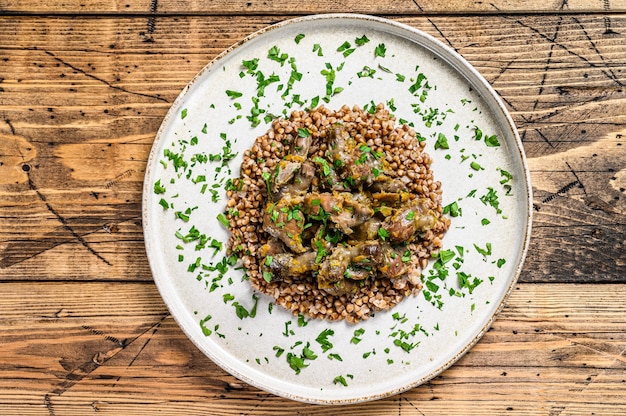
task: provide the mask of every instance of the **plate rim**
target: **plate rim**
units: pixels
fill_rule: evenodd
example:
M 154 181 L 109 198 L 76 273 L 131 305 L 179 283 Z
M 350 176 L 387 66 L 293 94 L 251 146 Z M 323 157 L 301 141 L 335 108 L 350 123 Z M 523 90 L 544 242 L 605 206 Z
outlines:
M 377 16 L 357 13 L 326 13 L 298 17 L 284 20 L 264 27 L 253 32 L 224 50 L 203 66 L 183 88 L 171 104 L 156 133 L 146 165 L 142 191 L 142 225 L 146 252 L 154 283 L 171 315 L 190 341 L 216 365 L 237 378 L 261 390 L 295 401 L 313 404 L 336 405 L 345 405 L 371 401 L 389 397 L 414 388 L 435 377 L 450 367 L 475 346 L 493 324 L 504 307 L 518 280 L 527 256 L 532 229 L 532 187 L 529 169 L 521 138 L 510 114 L 499 95 L 474 66 L 455 50 L 430 34 L 404 23 Z M 427 374 L 404 386 L 370 395 L 337 399 L 313 398 L 269 387 L 249 376 L 242 374 L 218 358 L 192 336 L 188 323 L 179 318 L 173 311 L 173 303 L 177 302 L 178 297 L 168 292 L 157 268 L 156 263 L 151 257 L 152 248 L 149 236 L 153 235 L 150 229 L 150 221 L 148 198 L 151 191 L 153 177 L 151 173 L 155 165 L 156 151 L 163 139 L 166 127 L 175 115 L 181 102 L 196 82 L 208 71 L 230 53 L 256 38 L 264 34 L 284 27 L 317 20 L 330 21 L 344 19 L 375 22 L 382 26 L 390 26 L 396 30 L 411 33 L 407 39 L 443 59 L 457 71 L 471 85 L 478 83 L 489 95 L 480 94 L 482 98 L 492 100 L 499 110 L 496 118 L 506 121 L 507 134 L 512 134 L 514 143 L 510 150 L 516 150 L 524 176 L 526 220 L 519 258 L 502 298 L 485 324 L 475 334 L 470 342 L 466 344 L 449 359 Z M 265 377 L 277 378 L 265 374 L 251 367 L 249 372 L 261 374 Z M 445 51 L 451 59 L 432 47 Z M 424 45 L 423 39 L 429 43 Z M 472 78 L 468 80 L 468 72 Z

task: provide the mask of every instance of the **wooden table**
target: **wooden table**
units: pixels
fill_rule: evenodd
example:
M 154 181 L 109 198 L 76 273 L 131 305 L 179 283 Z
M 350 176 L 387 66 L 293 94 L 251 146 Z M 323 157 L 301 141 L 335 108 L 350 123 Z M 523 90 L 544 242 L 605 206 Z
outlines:
M 199 0 L 77 1 L 2 0 L 0 10 L 0 415 L 142 414 L 270 414 L 439 415 L 443 414 L 626 415 L 626 194 L 626 2 L 577 0 L 512 2 L 375 0 L 334 2 Z M 483 339 L 454 366 L 426 384 L 399 395 L 374 402 L 343 407 L 303 405 L 262 392 L 230 376 L 201 354 L 178 328 L 155 288 L 145 253 L 141 223 L 141 191 L 147 157 L 163 116 L 186 83 L 213 57 L 253 31 L 294 16 L 331 12 L 359 12 L 391 18 L 432 34 L 459 52 L 483 74 L 505 101 L 519 129 L 530 166 L 534 195 L 534 221 L 531 247 L 521 277 L 503 312 Z

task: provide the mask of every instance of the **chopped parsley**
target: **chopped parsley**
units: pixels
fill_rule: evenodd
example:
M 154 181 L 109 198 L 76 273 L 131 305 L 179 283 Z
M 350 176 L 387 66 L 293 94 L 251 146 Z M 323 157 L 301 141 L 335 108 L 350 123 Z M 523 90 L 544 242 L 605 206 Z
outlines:
M 496 147 L 500 146 L 500 144 L 496 135 L 493 135 L 489 136 L 485 136 L 485 144 L 489 147 Z
M 165 193 L 166 189 L 166 188 L 161 185 L 161 178 L 154 183 L 154 193 L 156 194 L 160 194 Z
M 358 46 L 362 46 L 369 42 L 370 41 L 367 37 L 366 35 L 361 36 L 363 37 L 357 38 L 355 40 L 355 44 Z
M 488 187 L 488 192 L 484 195 L 479 198 L 482 203 L 483 201 L 483 204 L 488 205 L 494 208 L 498 214 L 502 213 L 502 211 L 499 207 L 499 201 L 497 193 L 495 189 L 491 187 Z
M 449 149 L 449 145 L 446 137 L 443 133 L 439 133 L 436 141 L 434 147 L 436 149 Z
M 347 387 L 348 385 L 348 384 L 346 380 L 342 375 L 337 375 L 333 380 L 333 384 L 340 384 Z
M 226 90 L 225 92 L 228 97 L 234 98 L 238 98 L 244 95 L 243 94 L 243 93 L 236 91 L 230 90 Z
M 227 218 L 223 213 L 219 213 L 216 218 L 224 227 L 230 227 L 230 222 Z
M 321 347 L 323 352 L 327 352 L 329 350 L 333 348 L 333 344 L 330 342 L 329 337 L 331 337 L 334 335 L 334 331 L 330 328 L 326 328 L 317 336 L 316 341 L 316 342 L 320 344 Z
M 351 46 L 350 42 L 346 41 L 344 43 L 337 48 L 337 52 L 342 52 L 343 56 L 347 57 L 355 51 L 356 49 Z
M 285 53 L 281 53 L 279 48 L 277 46 L 273 46 L 273 47 L 269 49 L 267 56 L 269 59 L 280 63 L 282 67 L 288 58 L 288 55 Z
M 386 51 L 386 47 L 384 43 L 380 43 L 382 44 L 377 45 L 374 52 L 376 57 L 385 57 Z
M 350 342 L 354 344 L 356 344 L 360 343 L 362 339 L 361 336 L 365 333 L 365 329 L 364 328 L 360 328 L 355 330 L 354 329 L 353 336 Z

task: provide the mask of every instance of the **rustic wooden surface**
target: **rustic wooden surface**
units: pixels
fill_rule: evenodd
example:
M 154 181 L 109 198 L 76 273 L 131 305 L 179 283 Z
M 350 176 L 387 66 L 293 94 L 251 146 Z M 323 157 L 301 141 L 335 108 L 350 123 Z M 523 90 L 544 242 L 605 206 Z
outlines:
M 275 415 L 301 414 L 408 415 L 474 414 L 567 415 L 626 415 L 626 201 L 626 2 L 609 1 L 372 1 L 321 2 L 193 1 L 75 1 L 51 2 L 3 0 L 0 9 L 0 415 L 166 414 Z M 426 31 L 454 48 L 476 67 L 502 96 L 520 131 L 530 166 L 534 195 L 534 220 L 531 246 L 519 284 L 492 329 L 461 361 L 427 384 L 386 400 L 338 408 L 298 405 L 243 384 L 206 359 L 179 330 L 155 289 L 145 254 L 141 225 L 141 189 L 147 156 L 163 116 L 184 85 L 214 56 L 255 30 L 296 15 L 341 11 L 378 14 Z

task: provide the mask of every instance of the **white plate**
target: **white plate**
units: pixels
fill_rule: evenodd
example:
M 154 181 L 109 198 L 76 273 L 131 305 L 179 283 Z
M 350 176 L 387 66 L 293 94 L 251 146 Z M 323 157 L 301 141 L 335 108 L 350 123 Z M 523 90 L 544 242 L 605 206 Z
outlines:
M 492 88 L 462 57 L 432 37 L 405 25 L 372 16 L 336 14 L 311 16 L 286 21 L 252 34 L 214 59 L 186 86 L 167 114 L 155 140 L 147 167 L 143 200 L 143 220 L 147 252 L 157 287 L 180 327 L 202 352 L 231 374 L 252 385 L 281 396 L 305 402 L 336 404 L 373 400 L 407 390 L 436 376 L 472 347 L 493 322 L 518 277 L 527 250 L 531 223 L 531 187 L 521 143 L 511 118 Z M 314 97 L 329 108 L 393 101 L 395 117 L 411 122 L 427 140 L 426 150 L 433 158 L 434 177 L 442 183 L 444 206 L 456 202 L 460 210 L 444 239 L 444 248 L 456 252 L 455 259 L 446 264 L 449 274 L 445 281 L 434 279 L 439 288 L 430 285 L 431 303 L 422 294 L 407 299 L 390 311 L 356 325 L 307 319 L 303 322 L 279 306 L 271 307 L 272 298 L 254 293 L 241 271 L 230 267 L 222 278 L 216 268 L 226 253 L 209 247 L 213 239 L 227 244 L 228 232 L 215 217 L 225 209 L 224 181 L 238 175 L 242 154 L 269 126 L 262 117 L 310 106 Z M 269 84 L 255 106 L 258 81 L 241 62 L 255 60 L 266 79 L 274 73 L 281 81 Z M 220 171 L 221 161 L 203 161 L 211 154 L 222 154 L 227 141 L 237 156 Z M 471 292 L 458 286 L 458 272 L 483 281 Z M 309 350 L 316 356 L 302 361 L 308 366 L 297 373 L 288 363 L 288 357 L 300 357 Z M 329 103 L 323 101 L 329 79 L 321 73 L 330 66 L 336 74 Z M 197 241 L 183 242 L 180 237 L 191 234 L 207 236 L 207 247 L 197 250 Z M 332 330 L 332 348 L 326 351 L 316 339 L 324 330 Z M 237 305 L 251 312 L 255 296 L 258 300 L 255 317 L 237 317 Z M 264 110 L 256 127 L 248 118 L 254 106 Z M 434 148 L 440 133 L 446 136 L 449 149 Z M 486 146 L 485 136 L 496 135 L 500 146 Z M 489 190 L 497 196 L 499 213 L 488 201 Z M 295 67 L 296 77 L 290 90 L 287 83 Z M 400 340 L 415 347 L 406 352 Z M 424 121 L 429 113 L 433 122 L 429 128 Z M 514 177 L 505 184 L 504 170 Z M 166 189 L 155 194 L 155 182 Z M 423 77 L 420 89 L 410 87 Z M 477 126 L 484 136 L 476 141 Z M 212 201 L 212 190 L 217 191 L 217 202 Z M 449 295 L 452 289 L 464 296 Z M 461 262 L 457 246 L 463 248 Z

